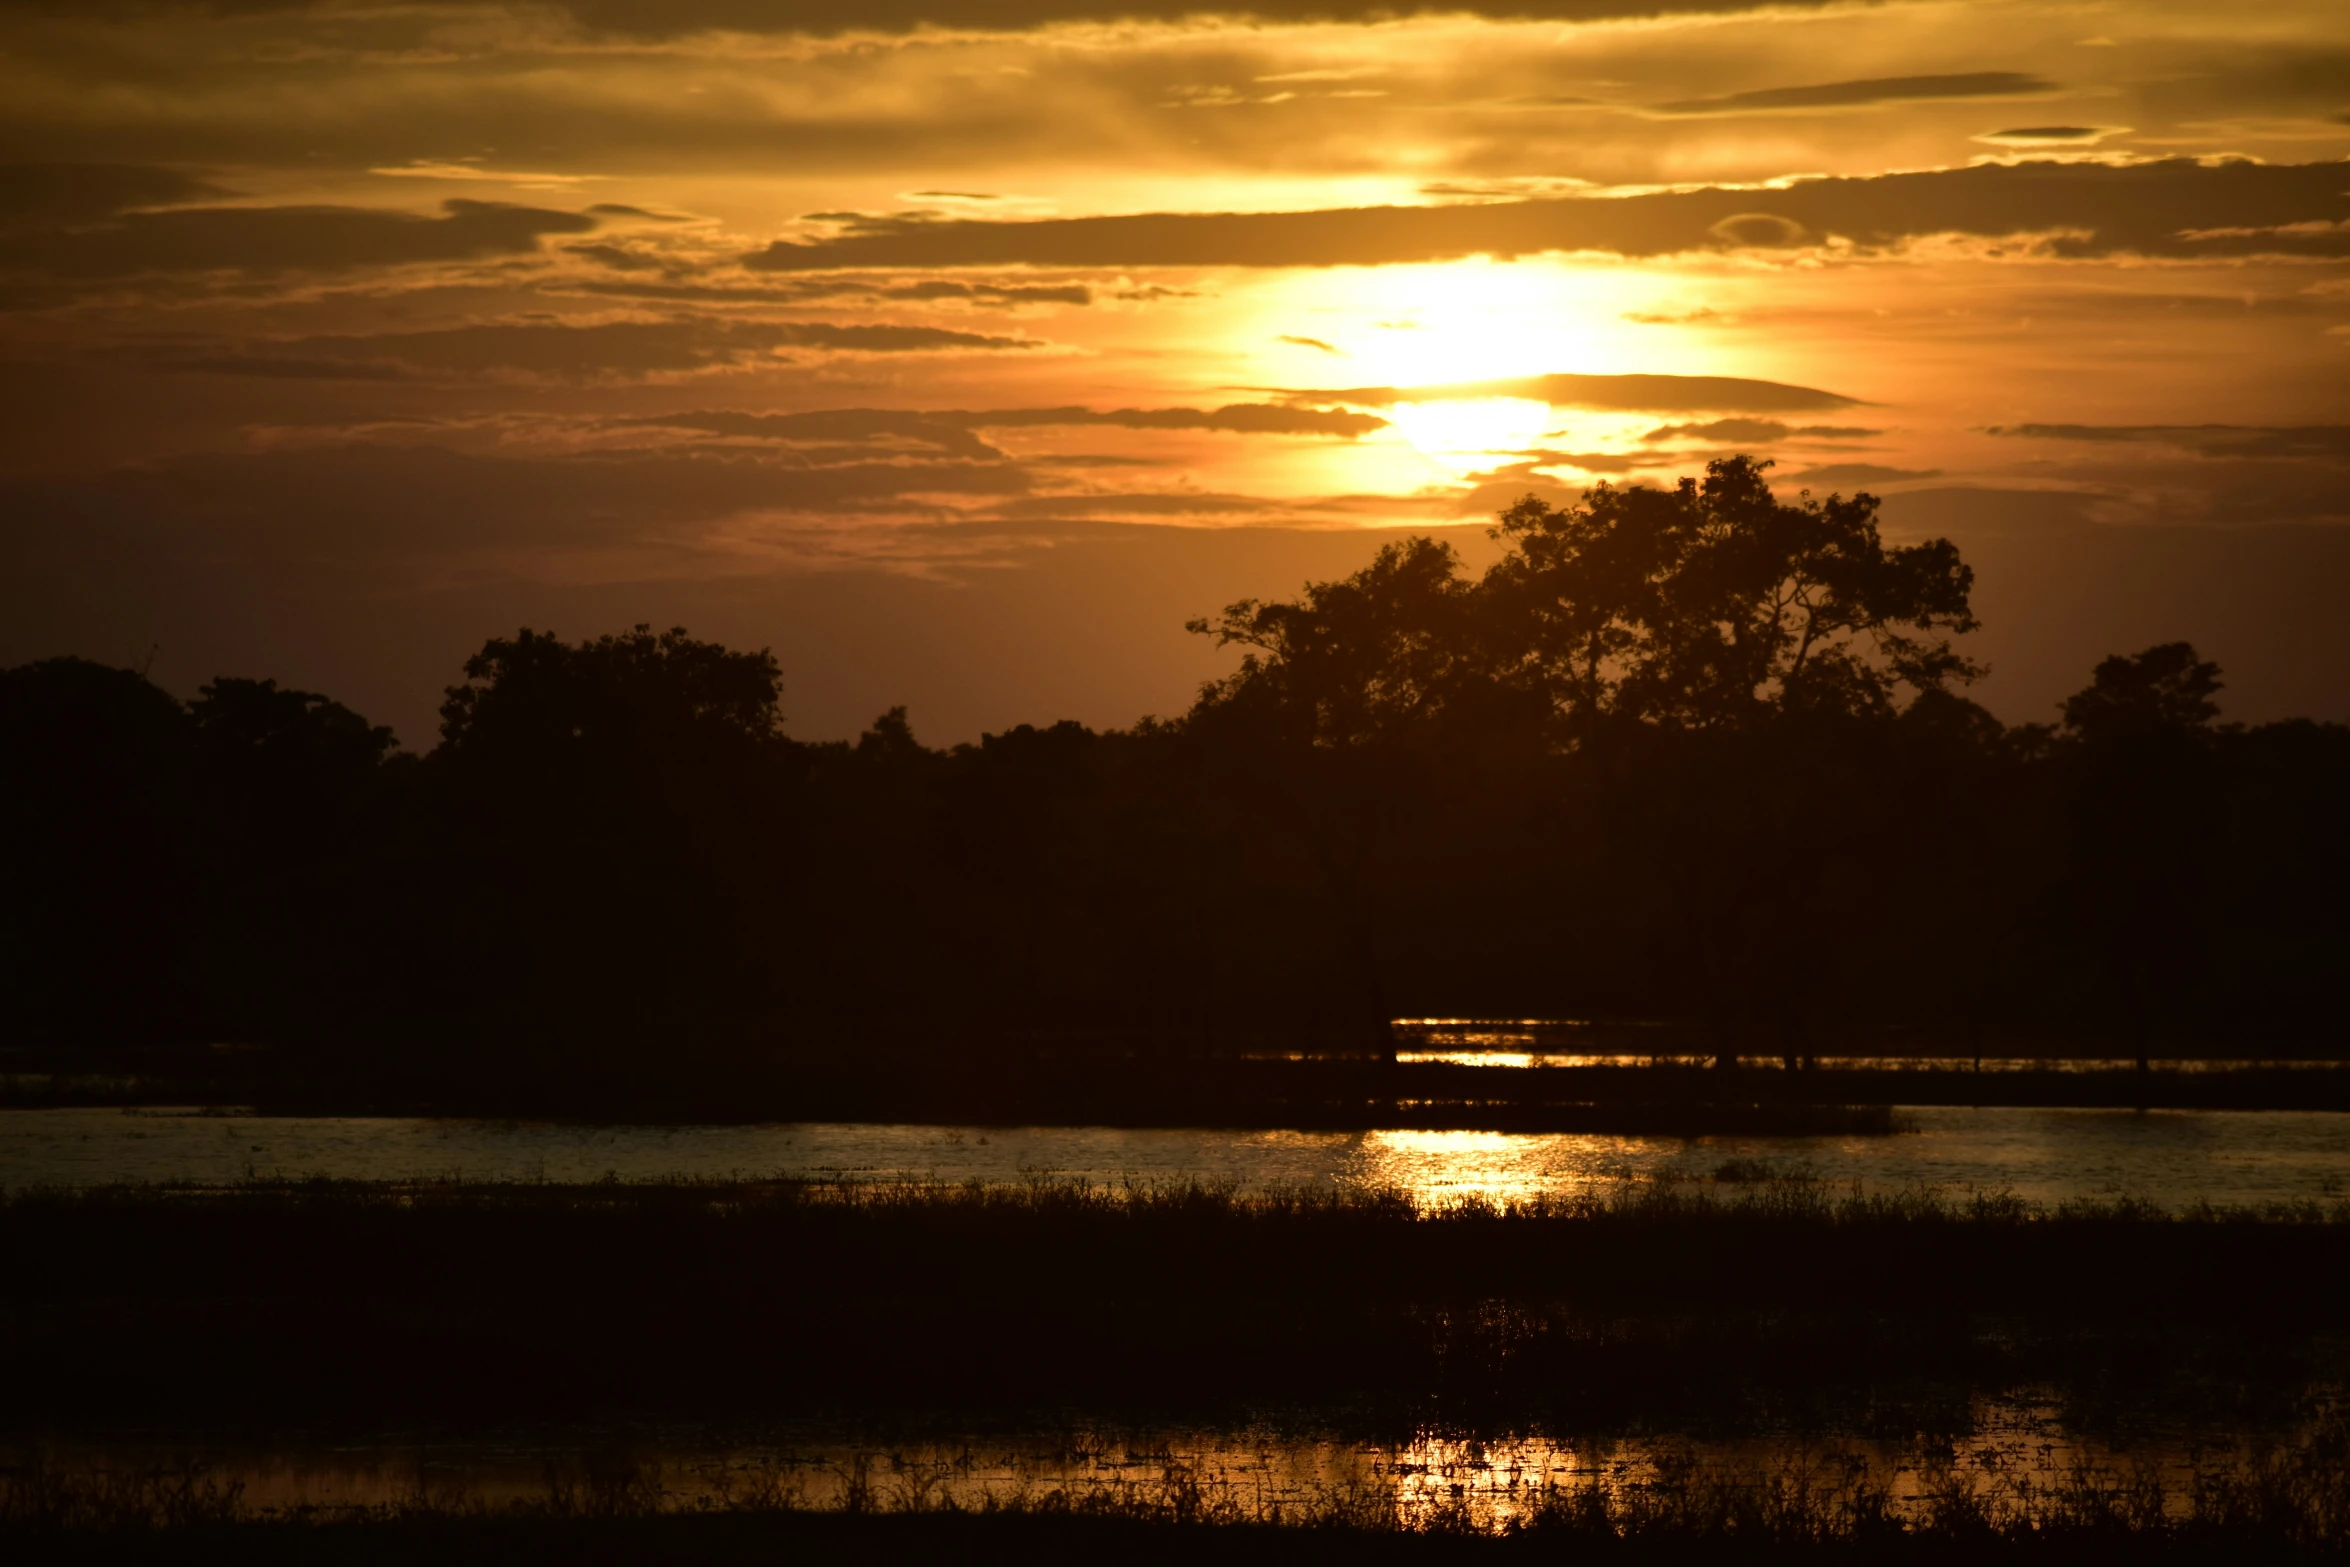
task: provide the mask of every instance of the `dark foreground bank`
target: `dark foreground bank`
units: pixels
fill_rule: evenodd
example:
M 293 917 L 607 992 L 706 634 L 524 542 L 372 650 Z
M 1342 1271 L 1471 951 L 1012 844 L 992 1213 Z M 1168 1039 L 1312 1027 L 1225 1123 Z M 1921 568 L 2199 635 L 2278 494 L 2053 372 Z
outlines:
M 2041 1210 L 2008 1199 L 1852 1198 L 1806 1184 L 1648 1186 L 1602 1198 L 1425 1211 L 1394 1195 L 1244 1197 L 1194 1185 L 1106 1192 L 1040 1182 L 1021 1189 L 757 1185 L 271 1186 L 15 1194 L 0 1201 L 0 1335 L 11 1348 L 5 1423 L 16 1432 L 303 1432 L 819 1417 L 1241 1421 L 1289 1409 L 1350 1433 L 1855 1432 L 1904 1439 L 1967 1431 L 1984 1399 L 2044 1394 L 2071 1428 L 2117 1436 L 2285 1429 L 2343 1377 L 2350 1218 L 2340 1207 L 2170 1216 L 2128 1205 Z

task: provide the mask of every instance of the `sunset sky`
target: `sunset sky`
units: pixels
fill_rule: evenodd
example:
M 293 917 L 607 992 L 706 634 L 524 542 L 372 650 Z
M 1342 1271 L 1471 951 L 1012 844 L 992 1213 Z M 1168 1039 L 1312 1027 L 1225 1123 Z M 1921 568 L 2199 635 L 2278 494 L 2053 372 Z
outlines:
M 2101 655 L 2185 637 L 2228 670 L 2227 716 L 2350 718 L 2350 15 L 2342 0 L 2077 4 L 1520 0 L 1422 13 L 1292 0 L 1216 15 L 1154 0 L 623 0 L 498 4 L 0 0 L 0 664 L 66 652 L 139 667 L 184 696 L 215 674 L 266 675 L 331 693 L 425 747 L 440 691 L 482 639 L 526 624 L 574 638 L 648 621 L 779 653 L 793 733 L 840 737 L 901 702 L 932 744 L 1065 716 L 1104 726 L 1176 711 L 1229 662 L 1183 620 L 1357 567 L 1396 529 L 1440 531 L 1481 564 L 1491 514 L 1529 490 L 1562 502 L 1594 483 L 1665 483 L 1733 450 L 1773 456 L 1783 489 L 1878 493 L 1891 536 L 1950 535 L 1978 570 L 1980 699 L 2008 721 L 2046 719 Z

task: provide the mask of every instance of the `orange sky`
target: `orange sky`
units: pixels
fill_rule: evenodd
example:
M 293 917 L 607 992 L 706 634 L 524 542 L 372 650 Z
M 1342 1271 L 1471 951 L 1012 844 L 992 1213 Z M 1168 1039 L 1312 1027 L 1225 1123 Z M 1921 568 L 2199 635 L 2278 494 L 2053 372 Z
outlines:
M 139 664 L 180 691 L 222 672 L 322 687 L 426 745 L 438 689 L 482 638 L 524 623 L 579 636 L 646 619 L 780 652 L 796 733 L 839 736 L 900 701 L 932 742 L 1063 716 L 1106 725 L 1178 710 L 1225 661 L 1183 619 L 1360 564 L 1385 529 L 1449 529 L 1476 560 L 1486 517 L 1528 490 L 1562 501 L 1593 482 L 1663 482 L 1733 449 L 1771 454 L 1786 487 L 1879 493 L 1890 533 L 1948 532 L 1978 567 L 1986 703 L 2009 720 L 2042 718 L 2102 654 L 2186 636 L 2228 669 L 2230 716 L 2350 715 L 2350 10 L 2325 3 L 1772 5 L 1526 0 L 1387 20 L 1334 0 L 1284 0 L 1233 16 L 1097 1 L 579 0 L 575 4 L 99 3 L 0 8 L 0 662 L 64 652 Z

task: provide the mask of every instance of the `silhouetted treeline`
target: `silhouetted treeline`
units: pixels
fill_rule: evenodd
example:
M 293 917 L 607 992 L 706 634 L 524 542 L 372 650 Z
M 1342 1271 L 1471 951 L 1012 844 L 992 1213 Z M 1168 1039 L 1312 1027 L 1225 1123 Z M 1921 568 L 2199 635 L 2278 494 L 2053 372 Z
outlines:
M 1213 1048 L 1237 1042 L 1370 1043 L 1391 1015 L 1666 1018 L 1711 1048 L 1802 1056 L 1896 1027 L 1947 1048 L 1985 1041 L 2338 1054 L 2350 867 L 2350 727 L 2217 722 L 2218 670 L 2181 643 L 2105 660 L 2052 724 L 2007 728 L 1964 696 L 1971 573 L 1948 542 L 1886 547 L 1869 498 L 1779 501 L 1756 464 L 1734 459 L 1673 490 L 1599 488 L 1564 511 L 1527 499 L 1500 520 L 1508 553 L 1480 578 L 1427 538 L 1393 543 L 1358 575 L 1194 624 L 1248 655 L 1181 717 L 1101 734 L 1066 721 L 931 750 L 895 709 L 852 744 L 790 739 L 776 660 L 646 629 L 573 645 L 531 630 L 488 642 L 447 695 L 438 744 L 419 756 L 328 697 L 224 677 L 183 705 L 135 673 L 57 658 L 0 673 L 9 1038 L 23 1045 L 260 1040 L 376 1058 L 447 1048 L 475 1059 L 839 1051 L 860 1041 L 934 1040 L 972 1049 L 1009 1032 Z

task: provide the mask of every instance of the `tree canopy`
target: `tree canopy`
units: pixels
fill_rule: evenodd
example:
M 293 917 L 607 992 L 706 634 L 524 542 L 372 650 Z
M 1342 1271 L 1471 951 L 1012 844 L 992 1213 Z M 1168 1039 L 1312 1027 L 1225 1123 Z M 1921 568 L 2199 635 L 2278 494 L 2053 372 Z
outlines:
M 2091 685 L 2061 704 L 2065 727 L 2073 734 L 2093 742 L 2191 733 L 2207 727 L 2220 711 L 2214 698 L 2222 686 L 2219 665 L 2201 660 L 2190 643 L 2176 642 L 2155 646 L 2133 656 L 2115 655 L 2097 664 Z
M 740 652 L 692 639 L 682 627 L 655 635 L 645 623 L 628 632 L 568 645 L 552 634 L 523 629 L 514 638 L 492 638 L 465 666 L 466 683 L 449 688 L 442 710 L 442 740 L 453 754 L 546 758 L 570 752 L 626 752 L 681 745 L 756 748 L 782 737 L 781 670 L 770 651 Z
M 1493 534 L 1509 548 L 1480 578 L 1469 579 L 1451 547 L 1420 536 L 1388 546 L 1355 577 L 1311 585 L 1293 602 L 1242 601 L 1189 629 L 1248 649 L 1238 670 L 1203 693 L 1202 712 L 1259 707 L 1286 715 L 1285 732 L 1328 746 L 1359 745 L 1479 718 L 1503 723 L 1540 711 L 1569 746 L 1614 721 L 1690 730 L 1738 729 L 1790 713 L 1884 718 L 1924 693 L 1944 694 L 1983 673 L 1952 641 L 1977 626 L 1970 607 L 1972 573 L 1948 539 L 1888 547 L 1879 534 L 1875 496 L 1777 499 L 1765 479 L 1770 463 L 1733 456 L 1668 490 L 1600 484 L 1563 509 L 1529 496 L 1503 513 Z

